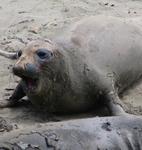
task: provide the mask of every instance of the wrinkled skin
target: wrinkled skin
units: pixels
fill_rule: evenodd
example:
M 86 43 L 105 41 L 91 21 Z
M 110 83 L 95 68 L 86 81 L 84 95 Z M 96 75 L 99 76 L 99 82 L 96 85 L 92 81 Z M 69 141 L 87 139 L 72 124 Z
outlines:
M 78 119 L 67 121 L 57 122 L 45 124 L 38 128 L 35 124 L 31 129 L 31 127 L 20 130 L 10 132 L 10 133 L 5 135 L 0 138 L 0 148 L 8 150 L 15 149 L 31 149 L 36 150 L 34 149 L 43 150 L 51 149 L 72 150 L 142 150 L 142 118 L 138 116 L 128 117 L 120 116 L 114 117 L 97 117 L 85 119 Z
M 21 80 L 12 96 L 10 98 L 7 106 L 13 105 L 21 98 L 26 95 L 27 95 L 30 101 L 37 107 L 41 109 L 45 109 L 50 112 L 61 112 L 65 113 L 78 112 L 83 112 L 94 108 L 94 107 L 99 101 L 103 101 L 107 106 L 112 115 L 121 115 L 125 114 L 122 103 L 120 100 L 119 95 L 136 83 L 141 79 L 142 69 L 141 71 L 142 61 L 142 36 L 139 29 L 125 20 L 125 22 L 118 18 L 102 16 L 96 16 L 85 19 L 77 23 L 72 27 L 63 36 L 53 40 L 54 42 L 47 40 L 39 40 L 28 44 L 19 56 L 17 63 L 13 66 L 13 73 L 21 78 Z

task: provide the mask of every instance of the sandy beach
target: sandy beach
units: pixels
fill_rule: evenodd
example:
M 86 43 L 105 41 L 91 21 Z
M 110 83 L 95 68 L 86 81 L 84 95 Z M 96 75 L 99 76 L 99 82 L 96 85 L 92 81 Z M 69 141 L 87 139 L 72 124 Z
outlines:
M 18 0 L 6 0 L 4 1 L 0 0 L 0 49 L 7 51 L 14 51 L 22 49 L 26 44 L 34 39 L 40 38 L 49 39 L 53 37 L 57 34 L 61 34 L 70 24 L 75 22 L 86 16 L 101 14 L 116 16 L 122 18 L 128 18 L 134 22 L 137 25 L 142 27 L 142 20 L 141 16 L 142 12 L 142 1 L 138 0 L 75 0 L 24 0 L 26 1 Z M 2 117 L 12 124 L 16 128 L 23 128 L 37 124 L 37 126 L 41 123 L 47 122 L 46 117 L 41 115 L 29 106 L 30 107 L 24 106 L 23 107 L 11 108 L 0 109 L 0 117 Z M 11 67 L 15 62 L 2 57 L 0 57 L 0 99 L 2 102 L 5 98 L 5 88 L 13 89 L 16 85 L 18 80 L 11 72 Z M 134 114 L 141 115 L 142 113 L 142 86 L 141 82 L 138 86 L 133 89 L 129 90 L 123 98 L 123 100 L 129 108 L 130 112 Z M 64 118 L 67 119 L 67 117 Z

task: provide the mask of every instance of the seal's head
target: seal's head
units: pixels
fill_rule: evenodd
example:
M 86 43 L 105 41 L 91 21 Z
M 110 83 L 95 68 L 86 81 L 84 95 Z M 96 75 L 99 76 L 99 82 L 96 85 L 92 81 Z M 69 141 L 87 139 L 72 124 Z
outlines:
M 42 91 L 42 94 L 45 90 L 47 91 L 50 87 L 51 89 L 51 85 L 54 81 L 58 75 L 61 69 L 62 65 L 62 61 L 60 61 L 62 56 L 59 52 L 56 46 L 51 41 L 47 40 L 40 40 L 32 42 L 31 43 L 27 45 L 23 51 L 19 51 L 18 56 L 19 54 L 19 58 L 13 68 L 13 73 L 21 78 L 22 78 L 23 84 L 24 89 L 27 94 L 36 94 L 36 95 Z

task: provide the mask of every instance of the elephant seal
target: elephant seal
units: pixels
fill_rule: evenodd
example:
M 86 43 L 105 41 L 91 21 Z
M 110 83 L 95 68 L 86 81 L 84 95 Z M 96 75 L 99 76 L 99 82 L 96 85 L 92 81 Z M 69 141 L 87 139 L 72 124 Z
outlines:
M 65 150 L 142 150 L 142 118 L 139 116 L 124 117 L 124 116 L 116 116 L 114 117 L 98 117 L 83 119 L 79 119 L 67 121 L 48 123 L 43 125 L 43 123 L 39 129 L 36 124 L 34 126 L 22 129 L 22 130 L 18 129 L 0 137 L 0 149 L 5 150 L 18 149 L 36 149 L 40 150 L 55 149 L 60 150 L 58 149 Z
M 120 94 L 123 94 L 126 89 L 130 88 L 140 80 L 142 75 L 142 37 L 141 30 L 136 26 L 125 19 L 125 20 L 116 17 L 106 16 L 94 16 L 83 19 L 72 26 L 64 33 L 50 41 L 51 40 L 38 40 L 31 43 L 26 46 L 22 53 L 20 52 L 19 58 L 13 69 L 13 73 L 21 78 L 21 80 L 6 106 L 13 105 L 24 96 L 27 95 L 31 102 L 40 109 L 46 109 L 50 112 L 60 112 L 64 113 L 79 112 L 83 112 L 94 108 L 94 107 L 99 101 L 103 101 L 108 107 L 112 115 L 120 115 L 125 114 L 122 103 L 120 100 Z

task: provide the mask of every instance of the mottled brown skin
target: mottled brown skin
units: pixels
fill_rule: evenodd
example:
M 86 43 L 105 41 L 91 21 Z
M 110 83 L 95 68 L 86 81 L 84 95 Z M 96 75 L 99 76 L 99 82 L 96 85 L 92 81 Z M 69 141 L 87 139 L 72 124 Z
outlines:
M 51 112 L 61 112 L 65 113 L 78 112 L 83 112 L 93 108 L 101 99 L 108 107 L 112 115 L 120 115 L 125 114 L 122 104 L 119 97 L 120 93 L 122 94 L 125 90 L 129 88 L 134 84 L 141 79 L 142 71 L 142 36 L 139 29 L 128 21 L 113 17 L 101 16 L 95 16 L 80 21 L 73 26 L 61 36 L 51 41 L 47 40 L 39 40 L 31 43 L 26 46 L 13 69 L 14 74 L 22 78 L 14 93 L 11 97 L 8 105 L 14 104 L 25 95 L 27 95 L 31 102 L 37 107 L 41 109 L 45 109 Z

